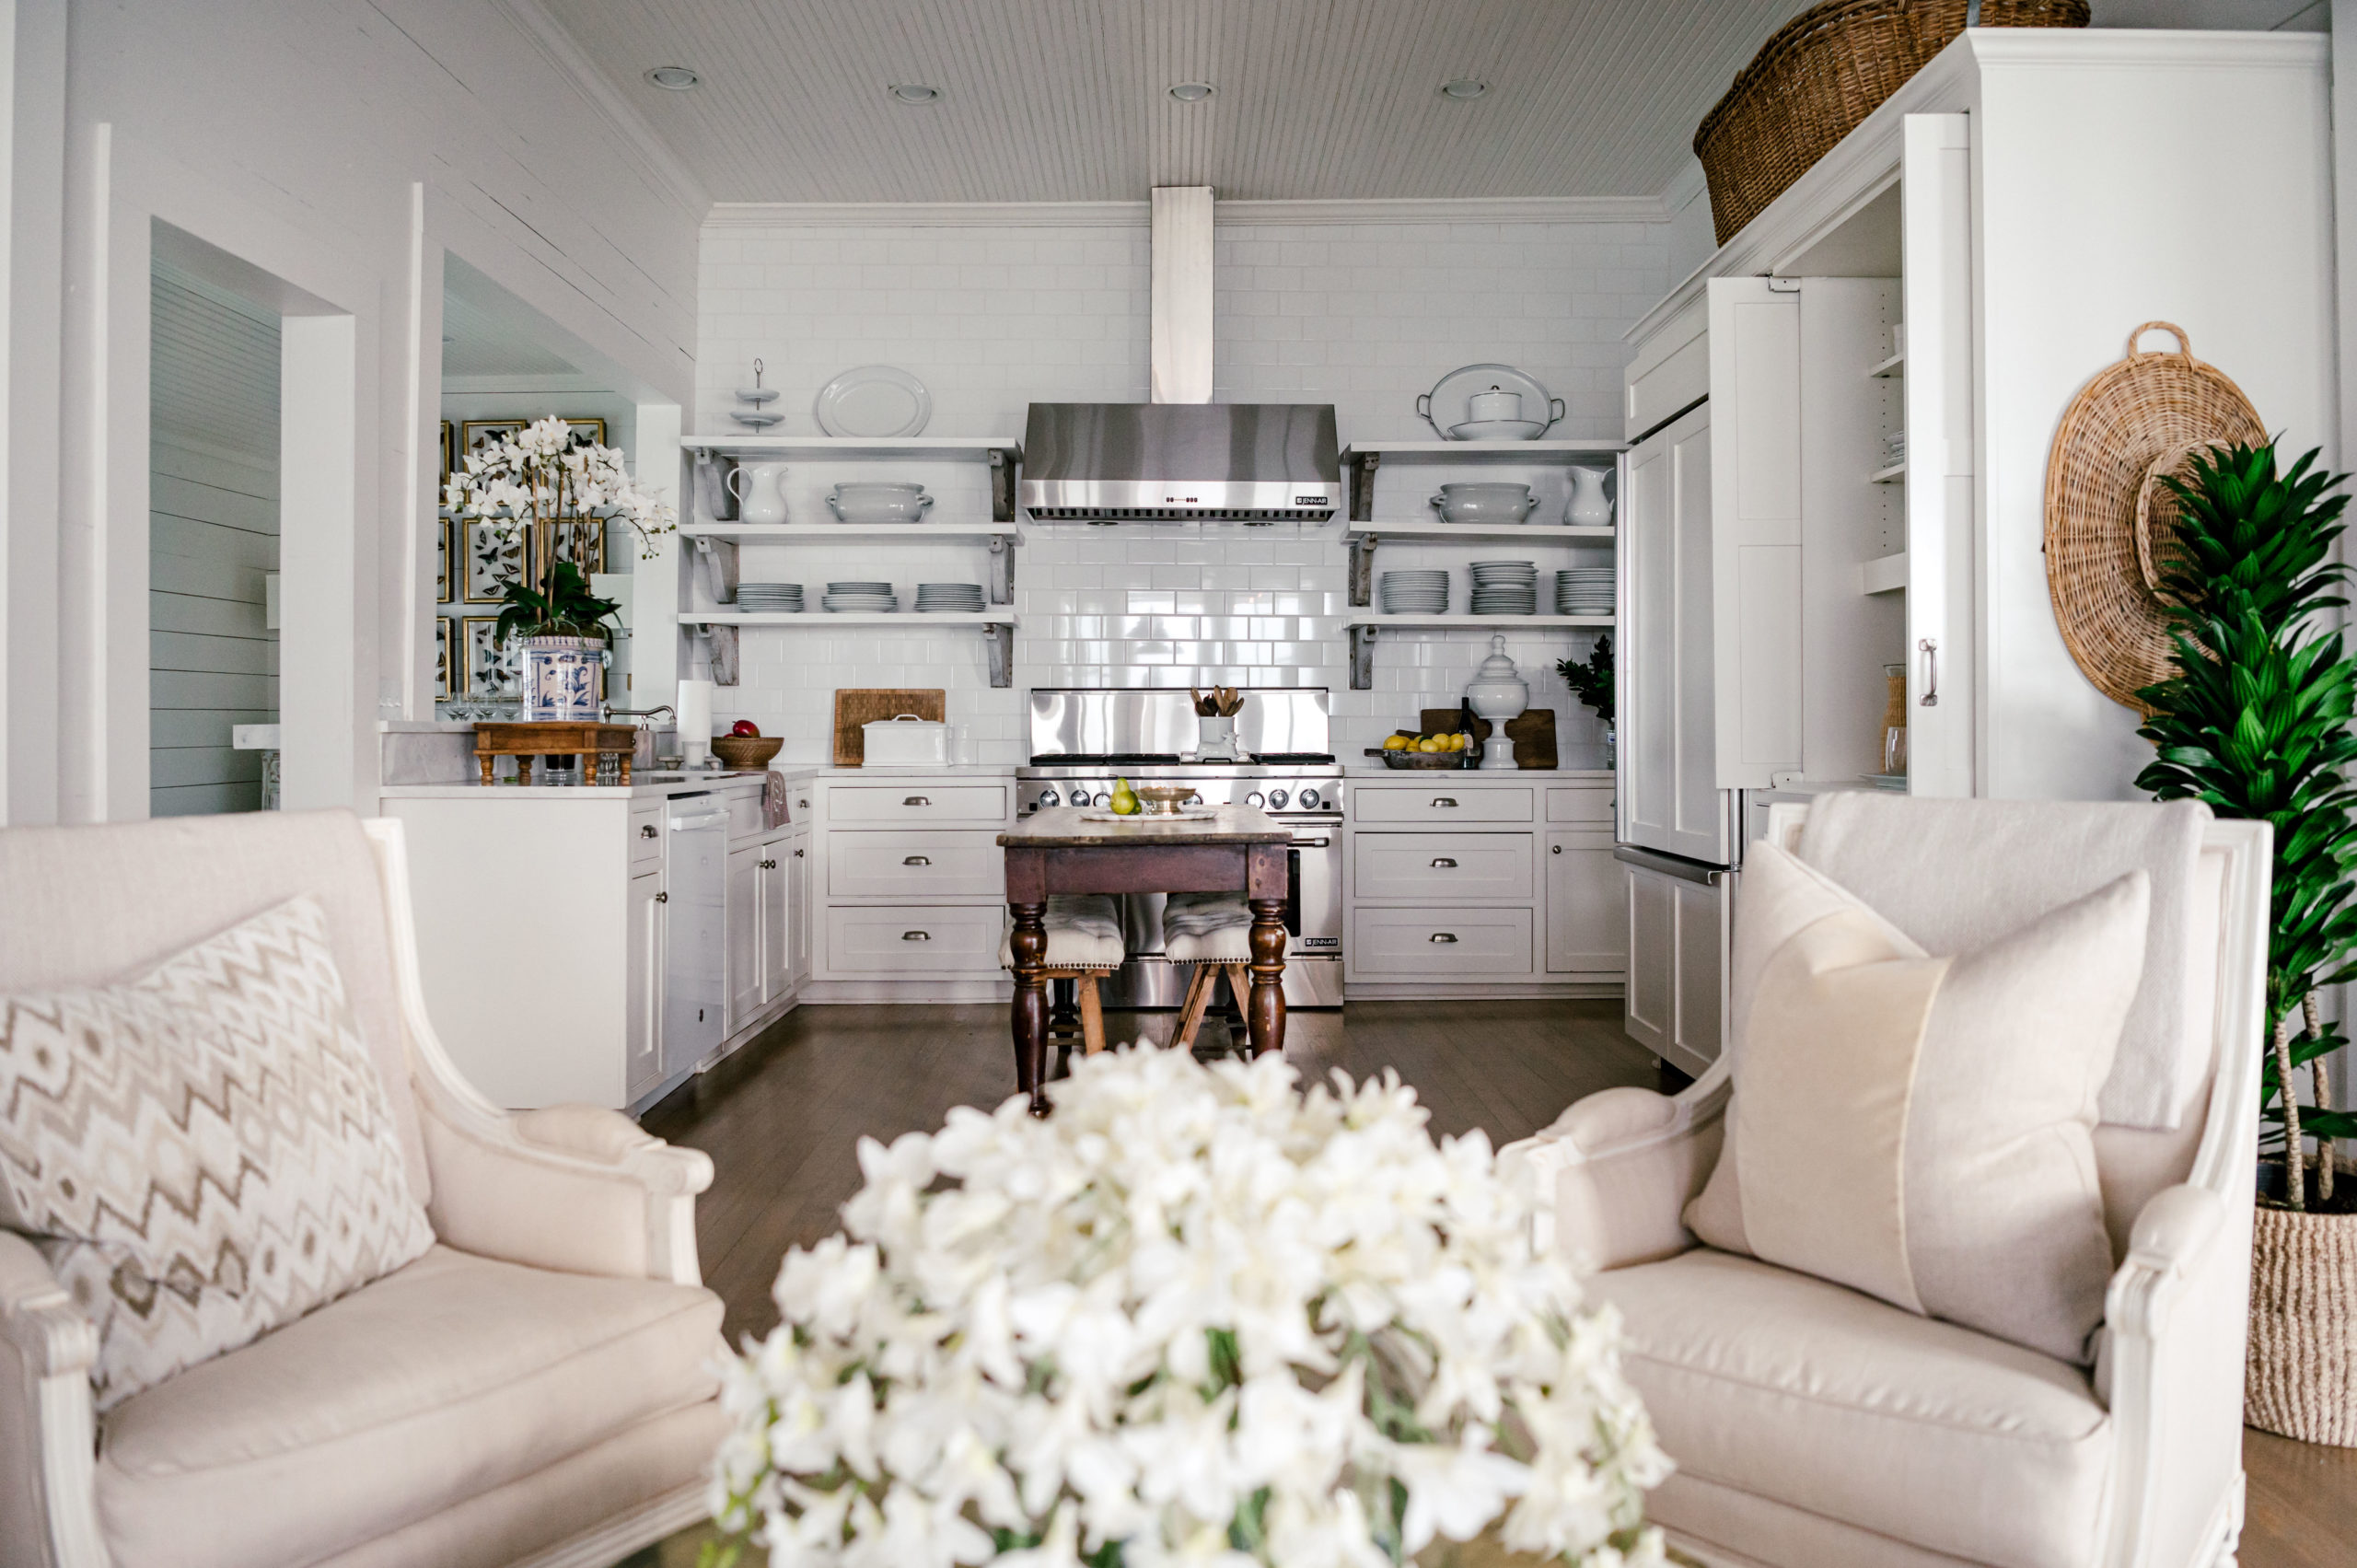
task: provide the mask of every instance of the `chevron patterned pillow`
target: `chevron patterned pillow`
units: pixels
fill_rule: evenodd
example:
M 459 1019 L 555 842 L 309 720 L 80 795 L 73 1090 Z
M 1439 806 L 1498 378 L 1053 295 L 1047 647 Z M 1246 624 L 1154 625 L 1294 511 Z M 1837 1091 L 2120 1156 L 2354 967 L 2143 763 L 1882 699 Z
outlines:
M 385 1087 L 352 1018 L 319 905 L 299 897 L 180 952 L 144 974 L 103 987 L 0 998 L 0 1224 L 36 1239 L 101 1337 L 94 1389 L 101 1411 L 195 1364 L 238 1347 L 416 1259 L 434 1243 L 428 1219 L 410 1191 Z

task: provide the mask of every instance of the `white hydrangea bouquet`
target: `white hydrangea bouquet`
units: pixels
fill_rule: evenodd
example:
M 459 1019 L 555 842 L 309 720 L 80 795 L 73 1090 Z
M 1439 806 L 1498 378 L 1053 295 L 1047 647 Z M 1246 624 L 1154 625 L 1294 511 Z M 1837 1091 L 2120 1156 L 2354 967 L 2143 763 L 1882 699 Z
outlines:
M 737 1424 L 717 1458 L 712 1506 L 728 1543 L 710 1555 L 722 1564 L 757 1539 L 777 1565 L 920 1568 L 993 1562 L 1004 1568 L 1388 1568 L 1434 1544 L 1489 1535 L 1510 1551 L 1602 1568 L 1664 1562 L 1660 1535 L 1642 1522 L 1642 1493 L 1670 1469 L 1620 1369 L 1616 1317 L 1584 1311 L 1568 1269 L 1531 1250 L 1527 1215 L 1480 1133 L 1432 1143 L 1423 1109 L 1396 1077 L 1300 1091 L 1281 1056 L 1202 1067 L 1189 1053 L 1140 1048 L 1085 1058 L 1055 1090 L 1053 1117 L 1035 1121 L 1018 1096 L 992 1114 L 959 1109 L 939 1132 L 860 1145 L 865 1187 L 843 1209 L 847 1232 L 787 1256 L 774 1290 L 784 1321 L 729 1367 L 724 1400 Z
M 630 523 L 644 556 L 652 557 L 656 538 L 677 527 L 673 510 L 633 480 L 621 451 L 594 441 L 559 417 L 532 422 L 502 439 L 486 439 L 467 454 L 447 482 L 443 502 L 456 517 L 484 519 L 503 543 L 524 541 L 524 567 L 509 588 L 497 633 L 598 635 L 598 621 L 614 608 L 611 602 L 591 598 L 586 576 L 559 558 L 554 531 L 561 522 L 617 516 Z

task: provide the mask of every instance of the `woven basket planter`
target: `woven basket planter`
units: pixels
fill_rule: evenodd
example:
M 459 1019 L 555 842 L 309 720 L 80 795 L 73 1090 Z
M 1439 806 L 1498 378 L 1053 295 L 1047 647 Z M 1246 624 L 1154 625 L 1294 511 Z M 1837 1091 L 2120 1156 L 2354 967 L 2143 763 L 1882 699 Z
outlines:
M 1979 26 L 2084 28 L 2090 18 L 2088 0 L 1833 0 L 1805 12 L 1774 34 L 1697 128 L 1693 147 L 1706 172 L 1718 242 L 1724 245 L 1964 29 L 1969 17 Z
M 2357 1214 L 2315 1214 L 2260 1205 L 2256 1215 L 2246 1392 L 2246 1421 L 2251 1425 L 2301 1441 L 2357 1447 Z

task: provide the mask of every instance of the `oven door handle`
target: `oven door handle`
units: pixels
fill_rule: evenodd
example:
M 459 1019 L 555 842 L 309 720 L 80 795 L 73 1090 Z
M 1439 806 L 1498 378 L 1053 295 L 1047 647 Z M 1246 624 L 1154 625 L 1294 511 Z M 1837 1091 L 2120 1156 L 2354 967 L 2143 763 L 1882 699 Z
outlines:
M 1291 842 L 1295 848 L 1320 848 L 1330 847 L 1331 838 L 1324 837 L 1296 838 Z

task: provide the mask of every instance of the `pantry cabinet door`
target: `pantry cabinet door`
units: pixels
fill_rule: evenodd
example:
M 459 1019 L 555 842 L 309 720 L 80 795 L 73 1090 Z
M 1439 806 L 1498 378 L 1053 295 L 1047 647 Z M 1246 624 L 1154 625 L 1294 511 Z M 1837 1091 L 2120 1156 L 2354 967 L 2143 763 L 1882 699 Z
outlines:
M 633 1101 L 660 1080 L 660 1028 L 664 962 L 660 871 L 651 871 L 631 877 L 628 887 L 625 993 L 626 1020 L 626 1087 Z
M 1624 865 L 1627 966 L 1624 992 L 1624 1032 L 1656 1055 L 1666 1057 L 1674 1032 L 1677 993 L 1676 885 L 1671 878 L 1640 867 Z
M 1706 403 L 1673 421 L 1624 456 L 1616 706 L 1621 837 L 1646 848 L 1718 865 L 1732 858 L 1728 797 L 1713 779 L 1715 740 L 1712 516 L 1714 457 L 1713 406 Z
M 1803 765 L 1802 687 L 1802 570 L 1801 293 L 1797 279 L 1714 279 L 1709 285 L 1713 459 L 1711 551 L 1715 784 L 1722 789 L 1762 788 L 1800 776 Z
M 1975 387 L 1972 184 L 1968 115 L 1908 115 L 1904 127 L 1901 235 L 1906 355 L 1903 399 L 1909 446 L 1906 490 L 1908 569 L 1906 647 L 1910 793 L 1964 797 L 1976 792 Z
M 1602 829 L 1567 829 L 1549 833 L 1545 868 L 1547 969 L 1550 973 L 1607 980 L 1620 977 L 1627 964 L 1627 923 L 1619 865 L 1614 859 L 1611 833 Z
M 726 1032 L 732 1032 L 758 1010 L 761 998 L 759 863 L 764 853 L 758 845 L 731 850 L 726 860 L 726 912 L 728 1018 Z
M 784 997 L 793 987 L 791 945 L 796 921 L 791 900 L 795 845 L 784 840 L 761 845 L 758 865 L 758 899 L 761 929 L 759 967 L 760 1000 L 764 1005 Z

